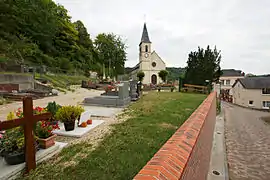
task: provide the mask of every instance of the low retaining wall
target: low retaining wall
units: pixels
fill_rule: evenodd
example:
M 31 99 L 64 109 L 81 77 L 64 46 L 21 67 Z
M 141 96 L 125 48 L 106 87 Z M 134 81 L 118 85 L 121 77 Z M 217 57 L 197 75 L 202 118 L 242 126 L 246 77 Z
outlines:
M 0 84 L 18 84 L 19 86 L 19 90 L 32 89 L 34 89 L 34 80 L 33 76 L 29 75 L 17 74 L 13 73 L 15 74 L 0 74 Z
M 209 168 L 213 136 L 214 129 L 216 117 L 216 92 L 212 92 L 207 98 L 193 113 L 189 118 L 162 147 L 134 178 L 134 180 L 202 180 L 206 180 Z

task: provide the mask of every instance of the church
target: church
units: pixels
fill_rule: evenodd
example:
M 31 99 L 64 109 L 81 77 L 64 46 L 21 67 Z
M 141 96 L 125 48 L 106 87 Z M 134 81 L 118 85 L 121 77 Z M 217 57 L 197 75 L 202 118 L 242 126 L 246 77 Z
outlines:
M 158 54 L 154 51 L 152 51 L 151 46 L 152 44 L 149 37 L 146 25 L 146 23 L 144 23 L 143 31 L 141 39 L 139 46 L 139 62 L 133 69 L 132 67 L 131 75 L 132 79 L 137 79 L 137 74 L 139 71 L 143 71 L 145 75 L 145 76 L 142 83 L 145 84 L 152 84 L 156 85 L 157 84 L 162 83 L 162 81 L 158 74 L 161 70 L 166 70 L 166 65 L 165 63 Z

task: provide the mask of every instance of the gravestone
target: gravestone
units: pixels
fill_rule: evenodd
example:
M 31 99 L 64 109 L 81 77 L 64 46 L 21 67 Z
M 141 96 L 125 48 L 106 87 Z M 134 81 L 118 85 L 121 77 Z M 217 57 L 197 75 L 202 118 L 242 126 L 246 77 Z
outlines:
M 130 96 L 132 101 L 134 101 L 138 100 L 139 96 L 139 94 L 137 92 L 137 81 L 135 80 L 131 80 L 130 83 L 130 91 L 129 89 Z
M 98 96 L 90 98 L 85 98 L 84 100 L 84 104 L 87 105 L 101 106 L 110 107 L 124 107 L 130 104 L 131 99 L 129 95 L 129 82 L 126 82 L 126 81 L 119 84 L 118 87 L 119 90 L 117 95 L 106 95 Z

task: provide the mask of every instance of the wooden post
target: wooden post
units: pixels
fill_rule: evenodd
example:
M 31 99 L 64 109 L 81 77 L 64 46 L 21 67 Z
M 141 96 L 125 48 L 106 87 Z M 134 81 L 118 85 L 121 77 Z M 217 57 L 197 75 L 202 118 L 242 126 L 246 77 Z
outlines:
M 33 101 L 31 97 L 25 97 L 23 100 L 23 112 L 24 116 L 23 118 L 15 119 L 7 121 L 1 121 L 0 119 L 0 130 L 7 130 L 15 127 L 22 126 L 24 127 L 25 148 L 25 153 L 26 169 L 26 173 L 27 173 L 31 172 L 29 171 L 36 168 L 36 156 L 35 158 L 36 153 L 34 135 L 34 131 L 33 133 L 35 123 L 42 120 L 47 120 L 52 116 L 51 113 L 43 113 L 38 115 L 34 115 L 33 112 Z
M 36 168 L 36 158 L 35 156 L 36 152 L 35 147 L 35 143 L 33 131 L 34 122 L 33 109 L 33 102 L 31 97 L 25 97 L 23 100 L 23 110 L 25 122 L 24 127 L 25 146 L 25 151 L 26 169 L 26 173 L 29 173 L 29 171 Z

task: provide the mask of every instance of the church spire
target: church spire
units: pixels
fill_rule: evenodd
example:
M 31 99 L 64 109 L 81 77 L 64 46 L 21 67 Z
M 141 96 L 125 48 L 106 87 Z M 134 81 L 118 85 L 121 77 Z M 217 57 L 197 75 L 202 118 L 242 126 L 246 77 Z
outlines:
M 149 37 L 146 25 L 146 23 L 144 23 L 143 31 L 141 41 L 141 43 L 151 43 Z

